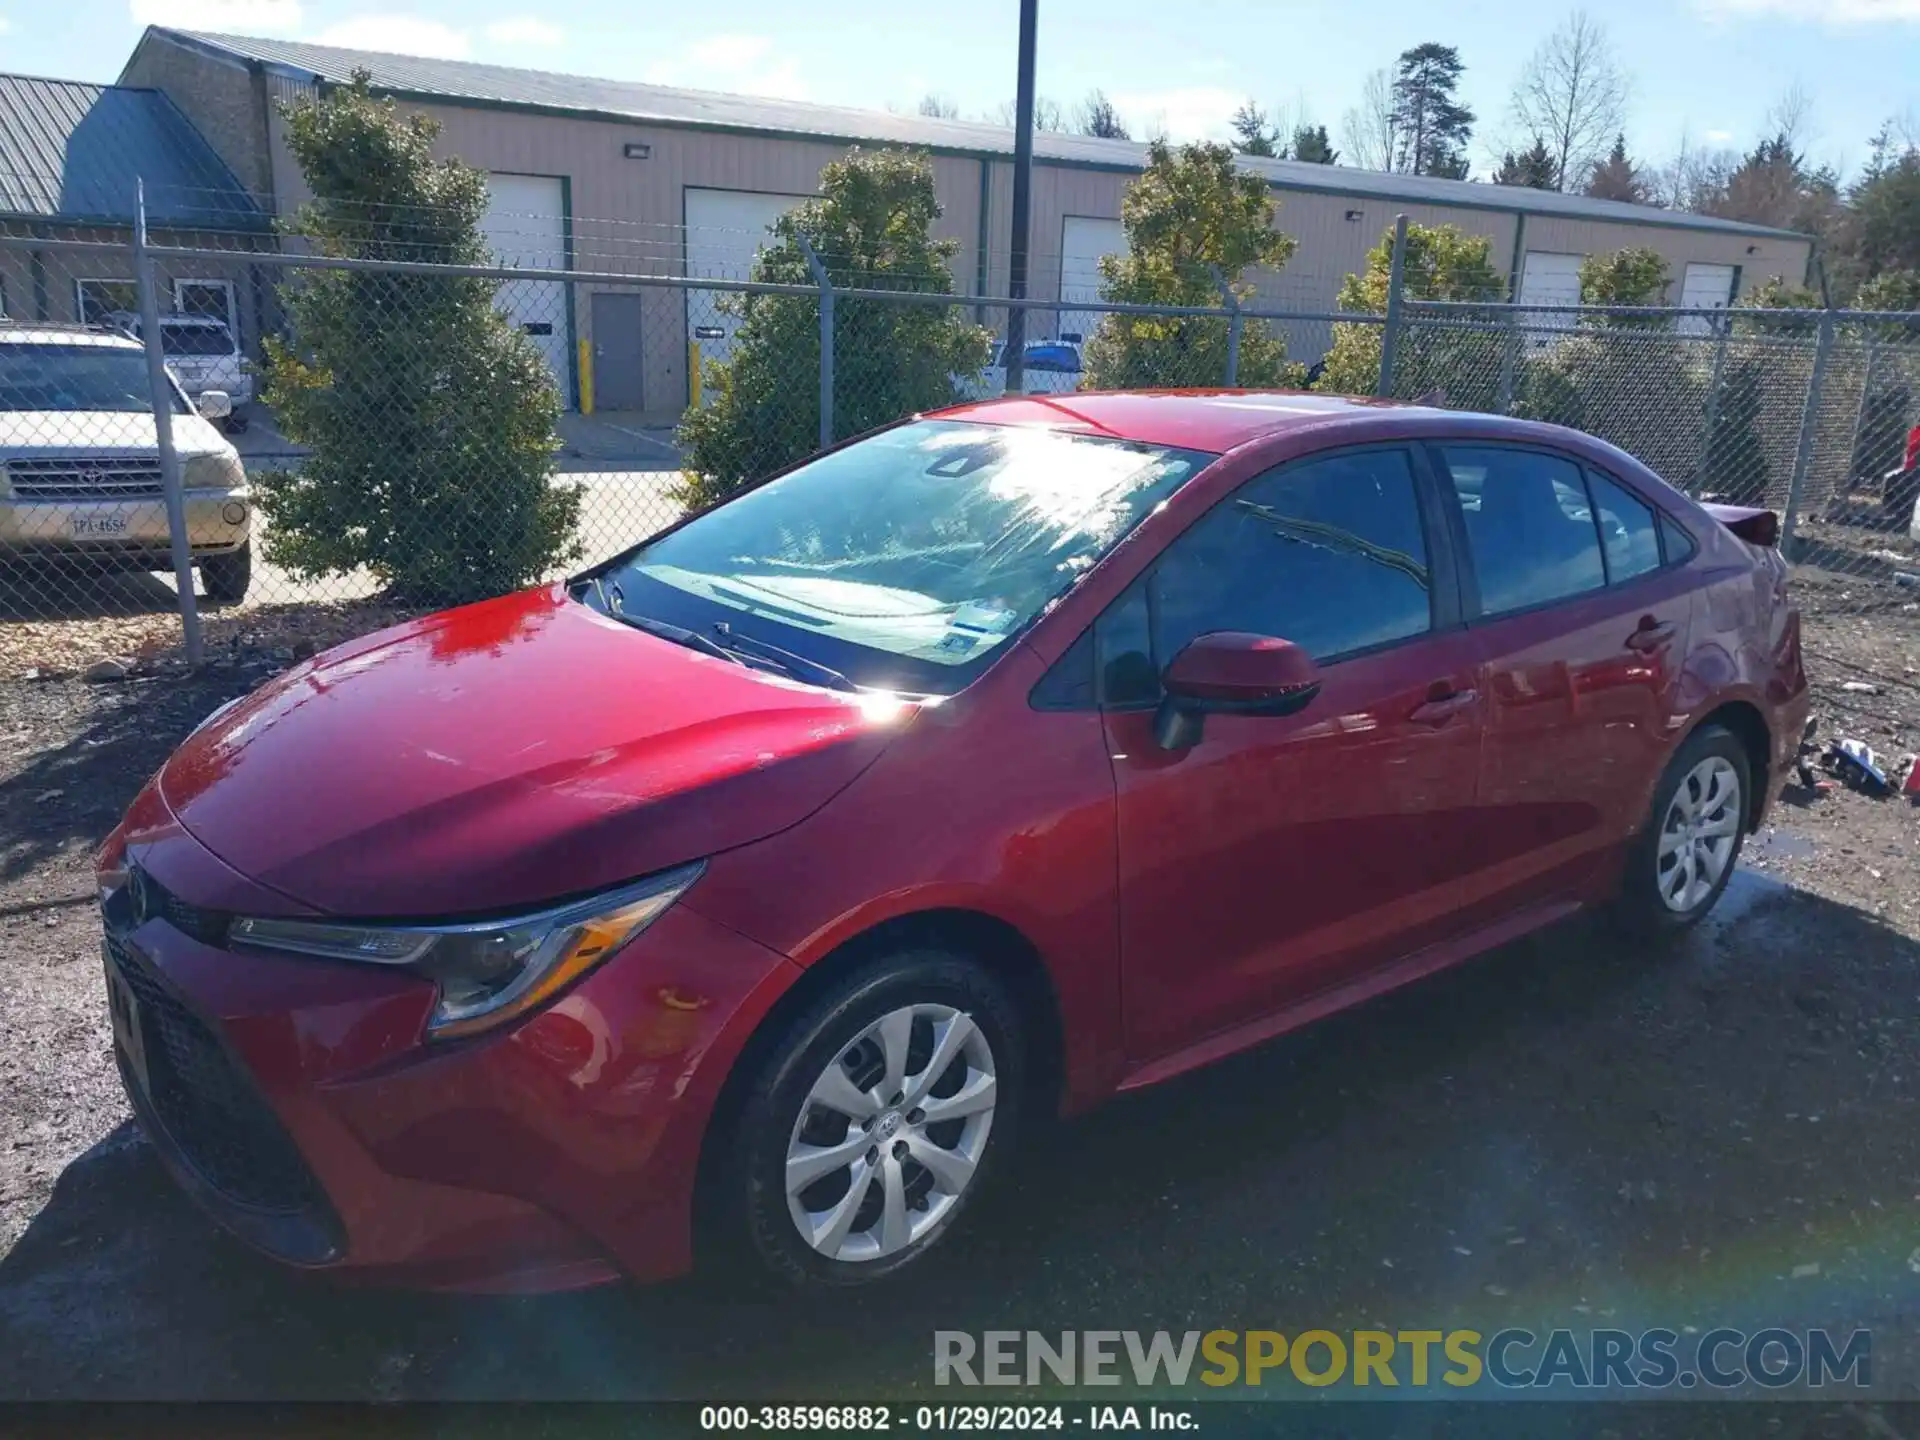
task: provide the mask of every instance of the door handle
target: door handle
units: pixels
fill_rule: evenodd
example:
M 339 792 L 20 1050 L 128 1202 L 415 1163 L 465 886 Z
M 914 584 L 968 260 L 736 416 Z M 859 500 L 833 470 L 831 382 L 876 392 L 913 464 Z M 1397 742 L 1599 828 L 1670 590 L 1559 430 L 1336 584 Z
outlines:
M 1456 715 L 1471 707 L 1478 699 L 1476 690 L 1468 688 L 1455 690 L 1433 696 L 1413 710 L 1409 717 L 1413 722 L 1437 727 L 1446 723 Z
M 1646 617 L 1635 632 L 1626 639 L 1627 647 L 1640 653 L 1651 653 L 1659 650 L 1671 643 L 1675 635 L 1675 626 L 1671 623 L 1654 621 L 1652 617 Z

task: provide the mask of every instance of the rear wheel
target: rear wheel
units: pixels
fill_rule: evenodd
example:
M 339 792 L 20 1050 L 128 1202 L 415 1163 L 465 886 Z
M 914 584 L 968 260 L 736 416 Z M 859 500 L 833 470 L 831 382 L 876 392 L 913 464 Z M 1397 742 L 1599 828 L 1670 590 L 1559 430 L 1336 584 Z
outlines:
M 199 562 L 202 582 L 211 601 L 220 604 L 237 604 L 243 601 L 250 586 L 252 567 L 251 546 L 249 542 L 232 551 L 208 556 Z
M 1647 824 L 1631 846 L 1616 913 L 1627 929 L 1642 936 L 1675 933 L 1696 923 L 1715 905 L 1734 871 L 1750 813 L 1751 778 L 1746 747 L 1732 733 L 1713 724 L 1695 732 L 1675 755 L 1656 790 Z
M 765 1269 L 801 1287 L 849 1286 L 877 1280 L 911 1263 L 946 1235 L 1008 1150 L 1022 1095 L 1025 1054 L 1019 1019 L 1008 993 L 988 971 L 962 955 L 917 948 L 890 956 L 842 979 L 790 1024 L 749 1083 L 722 1184 L 728 1231 Z

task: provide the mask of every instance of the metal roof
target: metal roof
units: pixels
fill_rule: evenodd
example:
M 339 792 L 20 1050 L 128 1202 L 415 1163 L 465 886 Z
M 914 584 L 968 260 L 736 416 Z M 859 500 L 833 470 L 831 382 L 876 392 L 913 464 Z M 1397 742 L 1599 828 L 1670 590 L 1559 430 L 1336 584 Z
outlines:
M 177 228 L 265 228 L 269 219 L 217 155 L 168 98 L 159 91 L 16 75 L 0 75 L 0 215 L 129 225 L 134 218 L 137 182 L 144 180 L 150 224 Z
M 427 100 L 567 113 L 666 125 L 914 146 L 946 153 L 1011 157 L 1013 132 L 998 125 L 643 84 L 470 62 L 388 54 L 300 42 L 151 27 L 141 44 L 155 35 L 282 70 L 298 77 L 345 84 L 357 68 L 369 71 L 375 90 Z M 1245 156 L 1240 163 L 1280 189 L 1518 213 L 1806 240 L 1796 232 L 1577 195 Z M 1033 143 L 1037 162 L 1138 172 L 1147 160 L 1145 144 L 1058 133 L 1039 133 Z

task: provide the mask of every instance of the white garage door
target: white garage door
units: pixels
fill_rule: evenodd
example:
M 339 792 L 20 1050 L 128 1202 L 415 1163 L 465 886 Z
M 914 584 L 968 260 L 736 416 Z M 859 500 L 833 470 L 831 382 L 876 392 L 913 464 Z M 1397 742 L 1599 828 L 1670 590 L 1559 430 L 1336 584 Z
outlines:
M 1067 301 L 1098 300 L 1100 283 L 1099 260 L 1104 256 L 1125 254 L 1127 246 L 1124 228 L 1119 220 L 1071 216 L 1064 218 L 1061 249 L 1062 261 L 1060 299 Z M 1102 318 L 1101 312 L 1062 310 L 1059 319 L 1059 336 L 1075 334 L 1090 338 Z M 1029 339 L 1048 338 L 1031 332 L 1037 327 L 1029 324 Z
M 810 197 L 800 195 L 687 188 L 684 194 L 687 276 L 750 280 L 757 253 L 772 242 L 771 227 L 781 216 Z M 729 357 L 738 317 L 722 313 L 717 303 L 728 291 L 686 291 L 688 338 L 698 345 L 702 364 Z
M 1683 309 L 1725 309 L 1730 302 L 1736 271 L 1733 265 L 1722 264 L 1690 263 L 1685 268 L 1680 304 Z M 1705 317 L 1683 317 L 1678 324 L 1682 334 L 1707 334 L 1713 323 Z
M 501 265 L 540 269 L 566 268 L 566 220 L 562 178 L 496 173 L 488 176 L 489 205 L 481 227 L 494 256 Z M 516 281 L 501 285 L 497 302 L 501 310 L 530 336 L 545 356 L 561 395 L 569 398 L 570 359 L 573 341 L 566 311 L 565 286 L 554 282 Z
M 1521 306 L 1577 306 L 1581 300 L 1579 271 L 1585 256 L 1530 251 L 1525 254 L 1519 297 Z M 1576 317 L 1566 314 L 1544 314 L 1528 318 L 1527 325 L 1536 330 L 1570 327 Z

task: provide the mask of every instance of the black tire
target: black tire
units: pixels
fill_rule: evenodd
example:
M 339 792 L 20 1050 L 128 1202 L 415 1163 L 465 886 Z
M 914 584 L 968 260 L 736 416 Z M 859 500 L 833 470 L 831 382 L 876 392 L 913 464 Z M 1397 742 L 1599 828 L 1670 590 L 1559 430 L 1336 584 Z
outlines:
M 249 541 L 235 550 L 203 558 L 199 563 L 202 582 L 210 601 L 223 605 L 236 605 L 244 600 L 251 583 L 252 567 L 251 545 Z
M 838 979 L 791 1017 L 775 1017 L 781 1033 L 759 1056 L 733 1123 L 714 1140 L 720 1148 L 710 1199 L 719 1212 L 709 1242 L 722 1253 L 710 1257 L 730 1266 L 741 1263 L 801 1289 L 831 1289 L 875 1282 L 910 1264 L 943 1239 L 991 1181 L 1013 1144 L 1024 1094 L 1025 1040 L 1017 1008 L 1003 985 L 978 962 L 946 950 L 916 947 L 879 958 Z M 949 1007 L 973 1021 L 991 1054 L 995 1101 L 973 1174 L 922 1234 L 895 1252 L 864 1259 L 831 1259 L 808 1244 L 789 1209 L 785 1179 L 789 1148 L 808 1109 L 807 1125 L 827 1124 L 829 1144 L 841 1117 L 807 1104 L 811 1090 L 831 1065 L 873 1058 L 862 1035 L 885 1015 L 913 1005 Z M 927 1070 L 933 1021 L 915 1019 L 908 1078 Z M 936 1096 L 976 1080 L 978 1072 L 968 1059 L 933 1077 Z M 898 1161 L 908 1196 L 922 1183 L 933 1186 L 933 1176 L 909 1157 Z M 855 1237 L 879 1238 L 880 1219 L 861 1224 L 856 1207 Z M 817 1183 L 849 1192 L 852 1172 L 838 1172 Z M 947 1127 L 933 1126 L 938 1144 L 959 1145 Z M 834 1198 L 809 1202 L 810 1186 L 801 1203 L 830 1209 Z M 914 1204 L 932 1204 L 939 1198 L 929 1187 Z M 878 1204 L 885 1187 L 875 1181 L 868 1190 Z M 846 1138 L 856 1139 L 855 1122 L 847 1121 Z M 853 1075 L 864 1081 L 868 1072 L 856 1067 Z
M 235 435 L 246 433 L 249 425 L 249 420 L 247 416 L 236 412 L 225 418 L 221 427 L 224 434 Z
M 1676 935 L 1697 923 L 1715 906 L 1737 866 L 1752 812 L 1753 781 L 1747 749 L 1738 737 L 1718 725 L 1706 725 L 1695 731 L 1677 751 L 1656 787 L 1647 820 L 1628 848 L 1621 888 L 1614 907 L 1613 919 L 1628 935 L 1648 939 Z M 1659 844 L 1678 792 L 1701 765 L 1716 758 L 1727 762 L 1738 781 L 1738 791 L 1727 807 L 1736 818 L 1731 850 L 1719 875 L 1705 892 L 1680 909 L 1667 901 L 1661 882 L 1673 874 L 1671 863 L 1663 863 Z

